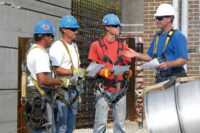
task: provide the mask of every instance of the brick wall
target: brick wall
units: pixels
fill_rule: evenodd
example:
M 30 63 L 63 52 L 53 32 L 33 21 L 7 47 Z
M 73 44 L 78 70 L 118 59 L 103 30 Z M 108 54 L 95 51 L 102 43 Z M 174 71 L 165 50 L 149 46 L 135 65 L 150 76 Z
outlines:
M 199 0 L 189 0 L 189 9 L 188 15 L 189 19 L 188 24 L 188 48 L 191 49 L 191 48 L 196 49 L 196 52 L 193 52 L 189 53 L 189 56 L 190 60 L 188 66 L 188 75 L 200 75 L 200 4 Z
M 188 15 L 189 20 L 188 23 L 188 48 L 191 49 L 191 48 L 196 49 L 196 52 L 193 52 L 189 53 L 189 57 L 190 59 L 188 65 L 188 75 L 190 76 L 194 76 L 200 75 L 200 28 L 200 5 L 199 0 L 190 0 L 188 1 L 189 5 L 188 10 L 189 10 Z M 172 4 L 172 0 L 144 0 L 144 53 L 146 53 L 149 48 L 150 45 L 155 34 L 158 30 L 156 25 L 156 21 L 155 20 L 154 15 L 158 6 L 162 3 L 167 3 Z M 144 71 L 144 86 L 148 86 L 153 84 L 155 75 L 153 69 L 148 69 Z

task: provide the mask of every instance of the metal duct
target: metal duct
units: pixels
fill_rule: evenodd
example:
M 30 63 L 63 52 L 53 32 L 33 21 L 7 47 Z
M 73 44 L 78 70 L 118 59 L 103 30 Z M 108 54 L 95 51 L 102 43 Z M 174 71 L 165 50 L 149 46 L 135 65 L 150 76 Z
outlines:
M 145 107 L 146 118 L 147 126 L 149 130 L 150 133 L 195 133 L 199 132 L 200 128 L 199 124 L 200 122 L 200 89 L 200 80 L 196 81 L 194 81 L 186 83 L 183 83 L 179 85 L 175 85 L 167 89 L 163 90 L 157 90 L 149 92 L 145 97 L 144 103 Z

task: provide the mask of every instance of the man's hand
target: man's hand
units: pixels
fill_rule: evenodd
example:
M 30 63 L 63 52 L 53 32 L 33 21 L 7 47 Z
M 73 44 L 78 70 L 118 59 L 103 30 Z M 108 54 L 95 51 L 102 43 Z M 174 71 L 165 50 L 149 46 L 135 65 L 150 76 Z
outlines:
M 132 75 L 132 70 L 127 70 L 129 71 L 125 71 L 123 75 L 123 77 L 127 79 L 131 77 Z
M 100 72 L 100 76 L 105 77 L 103 78 L 107 78 L 113 75 L 114 71 L 110 69 L 101 69 Z
M 87 69 L 81 68 L 77 68 L 79 69 L 73 69 L 73 76 L 80 72 L 81 70 L 82 72 L 82 76 L 84 79 L 85 75 L 86 74 L 89 72 Z
M 125 51 L 121 51 L 121 55 L 125 56 L 126 57 L 131 58 L 138 57 L 138 53 L 132 49 L 130 48 L 125 48 Z
M 69 84 L 70 85 L 74 85 L 76 83 L 74 81 L 66 78 L 62 78 L 59 80 L 63 80 L 62 81 L 61 87 L 67 88 Z
M 163 70 L 167 70 L 168 69 L 168 65 L 167 62 L 163 62 L 159 64 L 158 67 L 159 68 Z

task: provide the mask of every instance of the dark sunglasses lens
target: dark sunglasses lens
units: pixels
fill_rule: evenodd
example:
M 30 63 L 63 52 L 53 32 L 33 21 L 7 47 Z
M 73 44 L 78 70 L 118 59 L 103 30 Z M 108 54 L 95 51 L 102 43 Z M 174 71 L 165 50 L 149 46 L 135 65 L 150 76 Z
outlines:
M 72 32 L 78 31 L 78 28 L 69 28 L 69 30 L 74 31 Z
M 54 38 L 54 34 L 46 34 L 48 36 L 52 36 L 50 37 Z
M 49 35 L 53 38 L 54 38 L 54 35 L 52 34 Z
M 117 28 L 121 26 L 119 25 L 111 25 L 111 27 Z
M 159 21 L 163 20 L 164 17 L 156 17 L 156 20 L 160 20 Z

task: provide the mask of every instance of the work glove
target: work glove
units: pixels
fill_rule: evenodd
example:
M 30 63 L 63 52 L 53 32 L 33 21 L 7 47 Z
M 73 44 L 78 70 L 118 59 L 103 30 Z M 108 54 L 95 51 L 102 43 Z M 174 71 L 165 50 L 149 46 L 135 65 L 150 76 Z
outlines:
M 85 76 L 85 73 L 86 75 L 89 71 L 87 69 L 81 68 L 77 68 L 79 69 L 73 69 L 73 76 L 80 72 L 81 70 L 82 72 L 82 78 L 86 77 Z
M 112 69 L 101 69 L 100 72 L 100 76 L 105 77 L 103 78 L 108 78 L 112 76 L 114 72 Z
M 61 78 L 62 82 L 61 87 L 67 88 L 69 84 L 70 85 L 74 85 L 75 84 L 74 80 L 72 80 L 65 78 Z
M 127 70 L 129 71 L 125 71 L 123 75 L 124 78 L 127 79 L 131 77 L 132 75 L 132 70 Z

